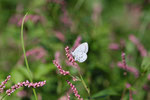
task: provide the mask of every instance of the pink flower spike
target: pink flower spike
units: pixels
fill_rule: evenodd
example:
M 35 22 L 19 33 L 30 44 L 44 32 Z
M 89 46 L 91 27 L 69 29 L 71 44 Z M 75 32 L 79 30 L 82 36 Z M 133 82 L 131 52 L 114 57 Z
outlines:
M 72 80 L 74 81 L 78 81 L 78 79 L 76 77 L 72 76 Z
M 93 8 L 92 14 L 92 18 L 90 18 L 94 21 L 93 22 L 97 24 L 99 21 L 99 19 L 98 21 L 100 14 L 101 16 L 102 8 L 102 7 L 100 3 L 94 3 Z
M 60 74 L 64 75 L 68 75 L 69 73 L 69 71 L 67 71 L 63 70 L 61 66 L 60 66 L 56 60 L 53 60 L 53 64 L 58 68 Z
M 67 100 L 70 100 L 70 96 L 71 95 L 67 94 Z
M 27 58 L 28 56 L 32 56 L 32 59 L 35 60 L 42 60 L 40 61 L 45 62 L 45 59 L 44 59 L 47 54 L 46 50 L 45 49 L 41 47 L 36 47 L 38 48 L 34 48 L 32 49 L 27 51 L 26 54 Z M 20 60 L 17 62 L 20 64 L 22 64 L 24 60 L 24 55 L 22 55 Z
M 148 85 L 144 85 L 143 88 L 145 91 L 150 91 L 150 86 Z
M 65 49 L 67 58 L 68 58 L 69 62 L 73 63 L 71 64 L 76 64 L 75 61 L 75 60 L 70 52 L 68 45 Z
M 139 72 L 135 67 L 131 67 L 126 65 L 126 68 L 124 68 L 124 64 L 122 62 L 118 62 L 118 64 L 117 64 L 119 68 L 121 68 L 132 73 L 133 73 L 136 78 L 139 76 Z
M 132 95 L 132 90 L 129 90 L 129 100 L 133 100 Z
M 65 37 L 63 33 L 58 31 L 57 32 L 56 30 L 55 35 L 60 41 L 65 42 Z
M 58 51 L 56 52 L 55 53 L 55 59 L 59 64 L 60 62 L 60 52 Z
M 78 36 L 74 43 L 73 48 L 72 46 L 71 51 L 72 51 L 76 50 L 74 49 L 77 48 L 78 44 L 79 46 L 82 38 L 81 36 Z
M 25 19 L 25 23 L 26 22 L 29 20 L 30 20 L 34 23 L 37 23 L 38 21 L 43 22 L 45 20 L 44 17 L 37 15 L 27 15 Z M 20 20 L 16 20 L 18 21 L 17 24 L 18 26 L 22 26 L 21 25 L 23 18 L 18 19 Z
M 135 46 L 136 46 L 140 53 L 142 57 L 147 56 L 148 52 L 147 54 L 147 51 L 137 38 L 132 34 L 129 36 L 129 38 Z
M 79 95 L 77 90 L 73 84 L 67 80 L 66 80 L 69 85 L 70 85 L 71 89 L 76 97 L 77 97 L 78 100 L 82 100 L 84 99 L 79 96 L 81 95 Z
M 17 94 L 17 96 L 22 98 L 26 96 L 27 96 L 27 91 L 21 90 L 23 91 L 19 91 Z
M 6 81 L 5 79 L 2 83 L 1 81 L 0 89 L 0 93 L 2 93 L 4 88 L 5 88 L 5 84 L 6 84 L 9 79 L 10 81 L 11 76 L 9 76 L 11 75 L 7 76 Z
M 112 43 L 109 45 L 109 49 L 114 50 L 119 50 L 120 48 L 118 44 L 116 43 Z
M 122 62 L 124 66 L 125 69 L 126 67 L 126 65 L 125 54 L 123 51 L 121 57 L 122 55 Z
M 148 74 L 148 80 L 150 80 L 150 74 Z
M 126 84 L 126 88 L 128 88 L 128 90 L 131 86 L 131 84 L 127 83 Z
M 44 81 L 36 83 L 31 83 L 27 80 L 26 82 L 21 82 L 16 84 L 11 87 L 11 89 L 6 90 L 6 93 L 9 97 L 11 94 L 11 93 L 15 92 L 16 89 L 23 87 L 23 86 L 28 87 L 36 88 L 44 86 L 46 83 L 46 81 Z M 40 85 L 39 86 L 39 84 L 40 84 Z

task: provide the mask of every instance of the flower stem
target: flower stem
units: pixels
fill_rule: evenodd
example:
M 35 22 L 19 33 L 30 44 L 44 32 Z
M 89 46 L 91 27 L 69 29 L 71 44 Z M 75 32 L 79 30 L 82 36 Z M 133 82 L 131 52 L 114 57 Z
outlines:
M 81 81 L 88 94 L 90 98 L 90 91 L 87 86 L 84 80 L 83 79 L 83 78 L 80 72 L 78 71 Z
M 7 94 L 6 94 L 0 99 L 2 100 L 6 97 L 4 96 L 7 96 Z
M 24 21 L 26 17 L 28 14 L 27 12 L 26 14 L 23 18 L 21 28 L 21 42 L 24 55 L 26 66 L 30 77 L 29 78 L 30 81 L 33 82 L 32 78 L 32 74 L 30 70 L 29 65 L 27 60 L 25 48 L 24 44 L 23 33 L 23 29 Z M 39 100 L 37 98 L 36 92 L 34 88 L 32 88 L 35 98 L 35 100 Z
M 120 100 L 123 100 L 124 97 L 126 92 L 126 86 L 123 90 L 122 95 Z

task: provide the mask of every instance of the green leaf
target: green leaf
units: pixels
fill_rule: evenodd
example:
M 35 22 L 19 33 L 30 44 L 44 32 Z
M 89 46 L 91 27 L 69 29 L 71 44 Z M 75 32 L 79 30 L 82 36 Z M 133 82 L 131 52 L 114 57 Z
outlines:
M 19 82 L 24 81 L 24 78 L 22 74 L 18 69 L 17 67 L 17 69 L 13 69 L 12 73 L 11 71 L 12 80 L 14 83 L 18 83 Z
M 41 79 L 41 77 L 45 77 L 43 76 L 54 70 L 55 68 L 53 64 L 39 64 L 41 65 L 37 66 L 37 70 L 36 68 L 34 75 L 36 79 Z
M 23 75 L 27 78 L 29 79 L 30 75 L 28 73 L 27 68 L 26 70 L 25 66 L 20 66 L 18 69 L 20 73 L 21 71 L 22 75 Z M 31 74 L 32 74 L 32 73 L 31 72 Z
M 104 90 L 103 90 L 93 95 L 92 98 L 96 98 L 104 96 L 117 95 L 119 94 L 114 90 L 115 89 L 109 88 Z
M 150 67 L 150 57 L 144 57 L 143 61 L 142 62 L 141 68 L 145 73 L 145 71 L 149 71 Z

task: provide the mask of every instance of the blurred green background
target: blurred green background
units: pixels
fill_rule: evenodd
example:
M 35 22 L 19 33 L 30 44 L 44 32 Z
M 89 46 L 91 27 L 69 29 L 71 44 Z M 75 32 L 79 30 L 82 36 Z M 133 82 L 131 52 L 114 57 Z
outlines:
M 47 82 L 45 86 L 36 89 L 39 100 L 57 100 L 64 95 L 65 95 L 69 88 L 65 80 L 72 80 L 68 77 L 59 75 L 56 71 L 56 68 L 51 61 L 55 59 L 56 50 L 60 52 L 60 60 L 62 61 L 61 65 L 66 69 L 70 71 L 73 75 L 77 75 L 77 71 L 70 67 L 66 67 L 65 60 L 65 51 L 64 49 L 67 45 L 71 48 L 78 36 L 82 37 L 81 43 L 84 42 L 88 42 L 89 46 L 88 59 L 83 63 L 79 64 L 84 79 L 91 91 L 91 96 L 96 97 L 96 99 L 91 100 L 120 100 L 126 83 L 133 83 L 132 90 L 136 92 L 133 96 L 133 100 L 150 100 L 150 90 L 145 91 L 143 87 L 146 83 L 148 86 L 150 82 L 147 79 L 148 70 L 150 58 L 148 57 L 141 57 L 139 52 L 134 44 L 129 39 L 129 34 L 134 34 L 144 46 L 149 53 L 150 47 L 150 25 L 150 0 L 0 0 L 0 83 L 9 75 L 12 76 L 11 80 L 7 83 L 6 88 L 7 89 L 18 82 L 24 81 L 29 79 L 28 73 L 22 56 L 23 54 L 21 44 L 20 33 L 21 27 L 20 25 L 21 19 L 28 11 L 28 21 L 25 22 L 24 29 L 24 39 L 26 51 L 42 48 L 43 49 L 27 57 L 32 74 L 34 82 L 46 80 Z M 127 73 L 127 77 L 123 75 L 123 70 L 117 67 L 117 62 L 121 60 L 121 50 L 113 50 L 108 47 L 112 43 L 120 44 L 120 41 L 124 41 L 125 45 L 124 50 L 126 54 L 126 60 L 128 65 L 136 67 L 143 76 L 139 78 L 134 84 L 136 79 L 132 73 Z M 31 89 L 27 88 L 20 88 L 10 96 L 6 96 L 5 100 L 34 100 L 34 96 Z M 80 95 L 86 100 L 89 97 L 81 82 L 72 82 L 75 84 Z M 126 91 L 122 100 L 129 100 L 129 90 Z M 76 100 L 75 96 L 71 93 L 71 100 Z M 144 72 L 144 76 L 142 68 L 146 66 L 147 69 Z M 19 95 L 20 91 L 23 91 L 24 96 Z M 40 57 L 40 51 L 43 52 Z

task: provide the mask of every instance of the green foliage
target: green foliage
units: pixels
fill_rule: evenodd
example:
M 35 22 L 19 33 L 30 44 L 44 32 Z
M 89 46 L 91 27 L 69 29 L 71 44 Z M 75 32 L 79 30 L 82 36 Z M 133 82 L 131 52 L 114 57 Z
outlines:
M 146 72 L 148 71 L 149 73 L 150 67 L 150 57 L 144 57 L 142 63 L 142 65 L 141 66 L 143 71 Z
M 122 96 L 126 83 L 130 83 L 131 87 L 127 89 L 122 100 L 129 100 L 129 89 L 135 92 L 138 94 L 133 94 L 133 100 L 149 100 L 149 93 L 143 89 L 144 84 L 149 86 L 150 82 L 147 78 L 149 74 L 150 68 L 150 59 L 149 55 L 145 57 L 141 57 L 140 53 L 136 46 L 129 40 L 129 35 L 132 34 L 136 36 L 148 53 L 150 50 L 149 42 L 150 44 L 150 31 L 149 27 L 150 19 L 150 8 L 148 0 L 75 0 L 66 0 L 64 5 L 54 2 L 56 0 L 0 0 L 0 70 L 0 82 L 4 80 L 8 74 L 12 75 L 11 79 L 6 86 L 6 90 L 18 82 L 29 80 L 33 75 L 33 82 L 45 80 L 47 81 L 46 86 L 36 89 L 37 95 L 41 96 L 43 100 L 47 100 L 48 97 L 52 100 L 56 100 L 65 95 L 69 88 L 69 87 L 65 80 L 73 80 L 68 76 L 58 75 L 56 66 L 52 62 L 55 58 L 56 51 L 60 51 L 60 59 L 63 69 L 68 70 L 74 76 L 78 76 L 78 71 L 65 63 L 66 59 L 64 48 L 67 46 L 72 47 L 77 37 L 81 35 L 82 39 L 81 42 L 88 42 L 89 45 L 88 58 L 84 63 L 79 64 L 84 81 L 90 89 L 91 94 L 91 98 L 98 98 L 96 100 L 120 100 Z M 31 72 L 31 77 L 29 74 L 24 61 L 23 56 L 22 46 L 20 38 L 20 31 L 21 27 L 18 23 L 27 11 L 29 15 L 36 16 L 34 20 L 30 18 L 25 22 L 24 27 L 23 34 L 25 48 L 27 52 L 36 48 L 43 48 L 45 55 L 39 59 L 37 59 L 38 52 L 27 57 Z M 117 64 L 121 59 L 121 53 L 123 49 L 126 54 L 126 64 L 135 68 L 139 71 L 139 78 L 135 78 L 132 73 L 128 72 L 126 76 L 122 75 L 125 71 L 117 66 Z M 89 97 L 87 93 L 80 81 L 76 82 L 72 82 L 85 100 Z M 111 50 L 109 47 L 111 43 L 116 43 L 120 46 L 120 41 L 125 41 L 125 47 L 118 50 Z M 7 100 L 26 100 L 25 96 L 20 98 L 17 94 L 19 90 L 9 97 L 4 98 Z M 34 96 L 30 88 L 21 88 L 29 93 L 28 99 L 34 100 Z M 72 23 L 66 24 L 62 21 L 65 12 L 67 16 L 66 19 Z M 64 35 L 64 40 L 61 40 L 57 35 L 57 31 L 62 33 L 61 39 Z M 70 94 L 72 100 L 76 100 L 75 95 Z

